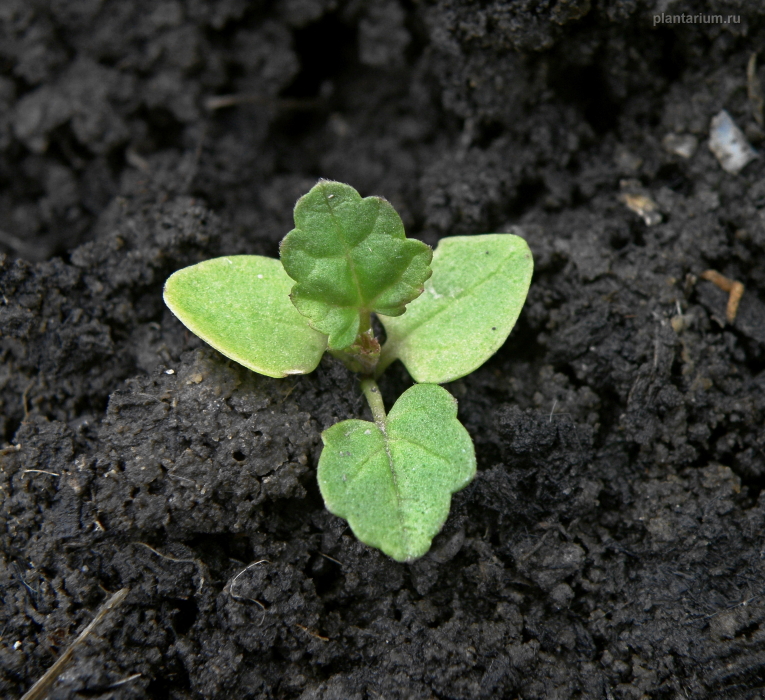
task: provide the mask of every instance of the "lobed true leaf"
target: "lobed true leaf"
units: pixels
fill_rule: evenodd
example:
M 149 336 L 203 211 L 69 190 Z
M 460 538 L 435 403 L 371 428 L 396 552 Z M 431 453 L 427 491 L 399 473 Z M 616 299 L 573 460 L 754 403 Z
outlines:
M 362 198 L 355 189 L 342 183 L 322 180 L 297 202 L 294 213 L 295 227 L 283 240 L 280 249 L 281 259 L 287 273 L 296 281 L 291 298 L 299 312 L 308 318 L 313 328 L 327 334 L 330 349 L 340 350 L 352 345 L 360 331 L 366 331 L 370 312 L 391 316 L 403 314 L 406 305 L 421 294 L 425 280 L 430 276 L 431 249 L 422 242 L 406 238 L 401 220 L 390 203 L 379 197 Z

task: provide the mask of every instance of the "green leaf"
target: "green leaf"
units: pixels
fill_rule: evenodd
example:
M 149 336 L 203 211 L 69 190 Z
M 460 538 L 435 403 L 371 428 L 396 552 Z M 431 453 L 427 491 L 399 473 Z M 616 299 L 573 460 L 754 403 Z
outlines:
M 327 510 L 347 520 L 357 538 L 400 562 L 411 561 L 425 554 L 448 516 L 452 494 L 466 486 L 474 478 L 476 467 L 475 453 L 471 437 L 457 419 L 457 402 L 444 388 L 430 384 L 420 384 L 410 388 L 400 397 L 382 424 L 358 420 L 346 420 L 331 427 L 321 435 L 325 446 L 319 461 L 318 480 Z
M 294 213 L 295 227 L 282 241 L 280 252 L 285 271 L 298 283 L 293 287 L 291 298 L 299 312 L 308 318 L 314 328 L 328 335 L 330 349 L 340 350 L 351 345 L 359 333 L 368 330 L 369 312 L 392 316 L 403 314 L 407 303 L 421 294 L 425 280 L 430 276 L 431 249 L 421 241 L 407 239 L 400 218 L 390 203 L 379 197 L 362 198 L 352 187 L 341 183 L 322 180 L 297 202 Z
M 509 234 L 488 234 L 477 236 L 442 238 L 434 254 L 432 264 L 433 274 L 425 286 L 425 292 L 408 306 L 406 314 L 397 318 L 381 318 L 387 334 L 387 341 L 382 351 L 380 366 L 383 370 L 393 359 L 400 358 L 415 381 L 439 384 L 457 379 L 475 370 L 501 347 L 515 324 L 526 298 L 533 270 L 533 259 L 527 244 L 522 238 Z
M 289 294 L 292 283 L 278 260 L 266 257 L 241 255 L 212 259 L 177 271 L 165 282 L 164 302 L 186 327 L 221 353 L 252 370 L 271 377 L 310 373 L 318 364 L 326 348 L 326 336 L 314 330 L 290 302 Z

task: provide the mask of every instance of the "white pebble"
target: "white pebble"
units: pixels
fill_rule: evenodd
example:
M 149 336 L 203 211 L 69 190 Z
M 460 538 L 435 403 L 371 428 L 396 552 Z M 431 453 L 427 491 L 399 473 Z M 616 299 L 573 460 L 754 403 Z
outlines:
M 733 121 L 727 111 L 723 110 L 711 119 L 709 147 L 724 170 L 729 173 L 736 174 L 742 170 L 750 161 L 758 157 L 757 153 L 751 146 L 742 132 Z

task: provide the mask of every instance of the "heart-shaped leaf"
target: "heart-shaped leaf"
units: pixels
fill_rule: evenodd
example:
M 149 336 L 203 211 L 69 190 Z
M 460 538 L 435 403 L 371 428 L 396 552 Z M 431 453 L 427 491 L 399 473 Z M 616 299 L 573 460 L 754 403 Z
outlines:
M 346 184 L 322 180 L 297 202 L 294 213 L 295 227 L 282 241 L 280 249 L 281 259 L 287 273 L 296 281 L 291 298 L 299 312 L 307 317 L 314 328 L 328 335 L 330 349 L 340 350 L 352 345 L 359 332 L 367 331 L 370 312 L 392 316 L 403 314 L 407 303 L 421 294 L 425 280 L 430 276 L 431 249 L 422 242 L 406 238 L 400 217 L 387 201 L 378 197 L 361 198 L 356 190 Z
M 442 239 L 434 253 L 432 264 L 433 276 L 425 283 L 425 293 L 408 305 L 406 314 L 397 318 L 381 318 L 387 334 L 387 342 L 383 348 L 379 366 L 383 369 L 394 359 L 400 358 L 416 382 L 442 383 L 454 380 L 475 370 L 501 347 L 515 324 L 526 298 L 533 271 L 533 259 L 527 243 L 520 237 L 509 234 L 487 234 L 478 236 L 450 237 Z
M 357 538 L 400 562 L 411 561 L 425 554 L 448 516 L 452 494 L 466 486 L 475 476 L 476 462 L 472 440 L 457 418 L 457 402 L 444 388 L 430 384 L 420 384 L 410 388 L 400 397 L 382 424 L 358 420 L 346 420 L 331 427 L 322 434 L 324 448 L 319 461 L 318 480 L 327 510 L 347 520 Z
M 221 353 L 252 370 L 271 377 L 310 373 L 318 364 L 326 348 L 326 336 L 311 328 L 306 318 L 299 313 L 288 298 L 293 283 L 277 259 L 244 255 L 215 258 L 177 271 L 165 282 L 164 301 L 186 327 Z

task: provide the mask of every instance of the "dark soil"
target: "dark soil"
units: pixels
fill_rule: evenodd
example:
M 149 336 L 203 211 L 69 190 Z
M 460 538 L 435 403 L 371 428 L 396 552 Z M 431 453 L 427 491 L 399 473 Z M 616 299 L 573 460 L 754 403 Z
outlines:
M 757 0 L 514 0 L 250 0 L 1 0 L 0 5 L 0 394 L 4 447 L 0 452 L 0 696 L 17 699 L 44 673 L 113 591 L 128 586 L 130 596 L 79 650 L 49 695 L 56 700 L 201 699 L 681 699 L 760 698 L 765 689 L 765 286 L 765 157 L 733 176 L 723 170 L 707 146 L 710 119 L 725 108 L 755 146 L 765 148 L 761 109 L 747 88 L 747 62 L 765 40 L 765 7 Z M 522 234 L 535 252 L 536 270 L 527 306 L 507 344 L 482 369 L 448 387 L 476 444 L 480 473 L 454 500 L 452 512 L 430 555 L 408 566 L 356 542 L 343 521 L 325 512 L 314 480 L 322 430 L 339 420 L 368 414 L 354 377 L 329 357 L 310 377 L 273 380 L 246 372 L 189 335 L 161 303 L 162 281 L 177 268 L 224 253 L 276 254 L 295 200 L 322 176 L 392 200 L 411 234 L 434 245 L 441 236 L 499 231 Z M 746 285 L 735 321 L 726 321 L 727 293 L 700 276 L 709 268 Z M 740 22 L 652 26 L 660 12 L 736 15 Z M 654 200 L 663 220 L 649 226 L 619 198 L 627 190 Z M 381 386 L 390 403 L 408 383 L 404 369 L 395 364 Z M 689 159 L 667 150 L 662 140 L 672 133 L 699 141 Z

